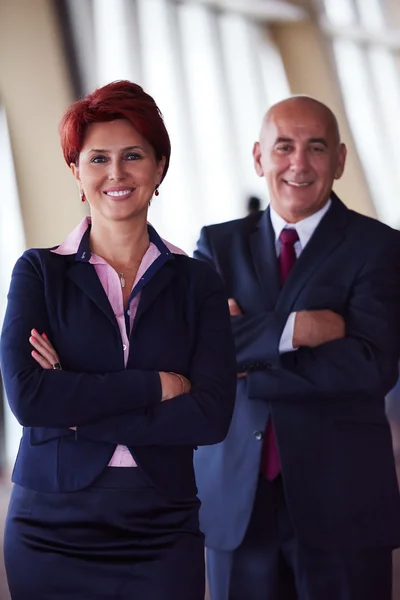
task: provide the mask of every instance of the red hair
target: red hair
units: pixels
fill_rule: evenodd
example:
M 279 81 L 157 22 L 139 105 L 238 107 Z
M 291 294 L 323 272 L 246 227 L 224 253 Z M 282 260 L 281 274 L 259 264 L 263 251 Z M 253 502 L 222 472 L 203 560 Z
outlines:
M 77 164 L 88 126 L 93 123 L 125 119 L 129 121 L 132 125 L 152 146 L 159 162 L 165 156 L 166 160 L 163 174 L 164 178 L 169 166 L 171 148 L 169 136 L 164 123 L 162 115 L 153 98 L 149 95 L 138 85 L 129 81 L 122 80 L 113 82 L 97 89 L 92 93 L 72 104 L 67 110 L 60 123 L 59 130 L 63 154 L 68 166 L 72 163 Z

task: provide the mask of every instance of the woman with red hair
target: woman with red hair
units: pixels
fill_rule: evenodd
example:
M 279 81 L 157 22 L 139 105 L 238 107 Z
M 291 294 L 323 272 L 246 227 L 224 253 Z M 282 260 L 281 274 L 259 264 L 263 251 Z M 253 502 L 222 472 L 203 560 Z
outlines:
M 60 131 L 63 154 L 78 184 L 81 199 L 90 205 L 90 214 L 56 249 L 28 249 L 14 267 L 1 341 L 1 365 L 7 396 L 12 410 L 24 429 L 12 479 L 14 483 L 5 529 L 5 562 L 12 600 L 77 598 L 132 600 L 204 600 L 204 544 L 198 521 L 199 505 L 192 464 L 195 447 L 220 442 L 226 436 L 234 405 L 236 370 L 226 295 L 218 275 L 206 264 L 187 257 L 182 251 L 161 239 L 147 221 L 148 206 L 166 174 L 170 156 L 169 137 L 160 112 L 153 99 L 134 83 L 123 81 L 110 83 L 72 105 L 62 119 Z

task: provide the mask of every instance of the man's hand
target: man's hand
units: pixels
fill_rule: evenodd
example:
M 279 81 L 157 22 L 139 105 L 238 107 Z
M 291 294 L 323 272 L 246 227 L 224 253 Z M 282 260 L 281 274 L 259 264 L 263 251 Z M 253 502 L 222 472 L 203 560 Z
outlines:
M 317 310 L 313 311 L 302 311 L 296 313 L 293 337 L 293 348 L 304 346 L 309 347 L 315 347 L 327 342 L 345 337 L 345 321 L 340 315 L 330 310 Z
M 240 308 L 236 301 L 232 298 L 229 298 L 228 301 L 230 316 L 241 316 L 244 314 L 243 313 Z M 247 376 L 247 372 L 237 373 L 237 378 L 242 378 Z

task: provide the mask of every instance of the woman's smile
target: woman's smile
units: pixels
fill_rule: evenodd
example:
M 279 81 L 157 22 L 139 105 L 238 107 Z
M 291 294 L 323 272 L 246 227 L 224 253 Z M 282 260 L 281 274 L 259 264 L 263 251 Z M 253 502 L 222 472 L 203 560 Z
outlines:
M 123 200 L 129 198 L 131 195 L 135 190 L 135 188 L 131 187 L 113 187 L 103 191 L 103 195 L 104 194 L 115 200 Z

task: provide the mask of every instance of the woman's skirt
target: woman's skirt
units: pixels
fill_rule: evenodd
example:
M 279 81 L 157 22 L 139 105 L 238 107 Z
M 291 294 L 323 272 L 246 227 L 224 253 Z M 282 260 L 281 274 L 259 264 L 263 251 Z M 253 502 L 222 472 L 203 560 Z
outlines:
M 12 492 L 6 523 L 4 542 L 5 563 L 12 600 L 106 600 L 204 600 L 204 538 L 200 531 L 198 518 L 199 502 L 197 498 L 181 501 L 173 501 L 166 498 L 146 480 L 139 468 L 108 468 L 93 486 L 77 492 L 61 493 L 42 493 L 15 485 Z

